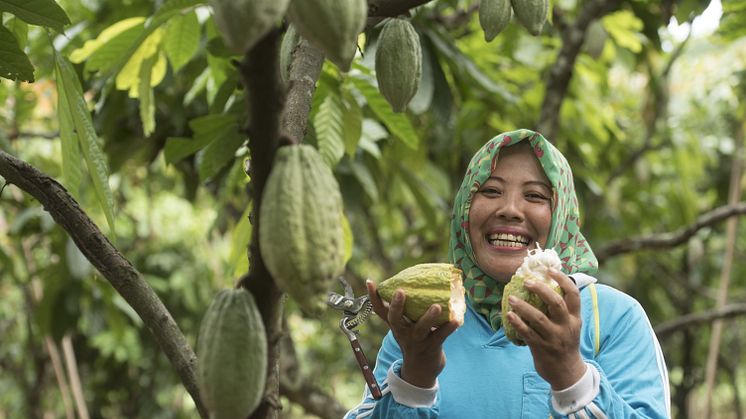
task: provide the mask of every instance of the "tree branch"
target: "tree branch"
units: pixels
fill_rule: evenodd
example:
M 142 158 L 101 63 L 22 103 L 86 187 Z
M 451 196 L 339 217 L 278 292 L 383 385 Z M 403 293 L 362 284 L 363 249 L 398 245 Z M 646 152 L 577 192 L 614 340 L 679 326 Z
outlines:
M 317 416 L 324 419 L 337 419 L 343 417 L 347 411 L 337 400 L 316 387 L 310 379 L 303 379 L 298 387 L 288 385 L 284 379 L 280 381 L 280 390 L 288 399 L 302 407 L 306 412 Z
M 735 303 L 724 306 L 720 309 L 715 309 L 697 313 L 688 314 L 671 321 L 665 322 L 655 327 L 655 332 L 659 339 L 667 338 L 678 331 L 705 324 L 711 323 L 717 320 L 731 318 L 746 314 L 746 303 Z
M 556 60 L 549 73 L 546 85 L 546 90 L 540 113 L 537 129 L 547 138 L 554 140 L 557 131 L 561 105 L 567 92 L 573 72 L 575 62 L 583 44 L 587 29 L 591 22 L 619 6 L 621 0 L 590 0 L 585 2 L 576 19 L 572 24 L 565 27 L 561 34 L 562 44 Z
M 55 221 L 66 231 L 93 266 L 99 271 L 138 314 L 172 364 L 185 387 L 192 397 L 201 416 L 206 418 L 207 414 L 200 397 L 195 377 L 196 356 L 169 312 L 153 290 L 131 263 L 118 251 L 69 194 L 57 181 L 30 165 L 0 150 L 0 174 L 10 183 L 15 185 L 37 199 L 52 216 Z
M 701 229 L 718 223 L 733 216 L 746 214 L 746 202 L 741 202 L 734 205 L 721 206 L 702 215 L 691 225 L 672 232 L 649 235 L 620 240 L 608 244 L 595 253 L 597 258 L 600 263 L 609 258 L 623 254 L 645 249 L 666 249 L 675 247 L 684 243 Z
M 319 78 L 324 59 L 323 52 L 303 39 L 292 53 L 292 58 L 289 70 L 289 86 L 287 94 L 287 100 L 282 117 L 282 131 L 289 136 L 294 143 L 301 143 L 305 136 L 308 119 L 311 109 L 312 100 L 316 87 L 316 82 Z

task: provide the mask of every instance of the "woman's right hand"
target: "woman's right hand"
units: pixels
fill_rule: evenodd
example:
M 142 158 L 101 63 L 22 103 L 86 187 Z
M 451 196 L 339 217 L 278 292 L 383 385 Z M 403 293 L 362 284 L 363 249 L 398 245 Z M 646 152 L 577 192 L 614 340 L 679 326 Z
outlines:
M 442 309 L 438 304 L 433 304 L 429 309 L 417 322 L 413 322 L 404 316 L 404 308 L 406 296 L 403 290 L 398 289 L 394 292 L 391 303 L 384 302 L 378 294 L 376 285 L 371 281 L 367 281 L 367 287 L 369 296 L 375 312 L 387 323 L 402 351 L 403 357 L 403 363 L 401 371 L 401 378 L 412 385 L 423 388 L 430 388 L 435 385 L 437 377 L 445 366 L 446 358 L 442 347 L 444 340 L 460 326 L 455 320 L 438 326 L 436 320 Z

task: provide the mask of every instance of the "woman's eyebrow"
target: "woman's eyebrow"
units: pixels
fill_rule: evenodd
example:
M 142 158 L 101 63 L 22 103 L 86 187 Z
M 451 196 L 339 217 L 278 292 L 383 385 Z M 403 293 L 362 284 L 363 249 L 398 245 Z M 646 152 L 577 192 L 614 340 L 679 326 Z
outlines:
M 548 184 L 542 181 L 536 180 L 530 180 L 523 183 L 525 185 L 529 185 L 533 184 L 542 186 L 552 191 L 552 187 Z M 498 176 L 491 176 L 487 179 L 490 180 L 494 180 L 505 183 L 506 181 L 502 177 Z

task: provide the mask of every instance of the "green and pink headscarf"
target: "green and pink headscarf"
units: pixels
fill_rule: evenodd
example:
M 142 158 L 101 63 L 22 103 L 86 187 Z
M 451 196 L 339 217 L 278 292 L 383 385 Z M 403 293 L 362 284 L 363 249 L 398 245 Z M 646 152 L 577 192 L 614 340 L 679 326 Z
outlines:
M 451 230 L 449 248 L 449 261 L 463 271 L 465 287 L 468 299 L 477 311 L 485 315 L 494 330 L 499 329 L 501 322 L 500 316 L 501 310 L 500 305 L 502 294 L 505 284 L 497 281 L 483 272 L 474 262 L 475 258 L 469 236 L 469 211 L 474 194 L 489 177 L 497 164 L 499 152 L 502 147 L 510 146 L 524 140 L 529 142 L 534 153 L 552 185 L 552 219 L 546 247 L 554 249 L 560 255 L 563 273 L 570 274 L 580 272 L 591 274 L 597 270 L 597 260 L 591 248 L 580 231 L 579 209 L 571 169 L 565 157 L 548 141 L 540 134 L 530 130 L 523 129 L 500 134 L 489 141 L 473 156 L 455 199 L 451 223 Z

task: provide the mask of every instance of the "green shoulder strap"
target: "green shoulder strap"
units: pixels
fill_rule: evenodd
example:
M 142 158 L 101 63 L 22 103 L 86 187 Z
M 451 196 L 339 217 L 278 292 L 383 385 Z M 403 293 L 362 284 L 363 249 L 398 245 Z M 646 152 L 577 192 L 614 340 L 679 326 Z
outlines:
M 594 355 L 598 355 L 600 348 L 600 318 L 598 302 L 598 297 L 596 288 L 594 283 L 589 284 L 591 294 L 594 318 Z

